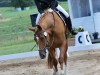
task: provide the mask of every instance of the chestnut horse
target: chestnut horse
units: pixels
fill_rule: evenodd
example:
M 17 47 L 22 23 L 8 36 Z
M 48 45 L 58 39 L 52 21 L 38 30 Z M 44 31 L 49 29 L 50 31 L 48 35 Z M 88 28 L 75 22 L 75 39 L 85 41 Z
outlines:
M 54 12 L 55 11 L 49 12 L 47 9 L 44 13 L 44 15 L 42 15 L 37 26 L 34 28 L 30 28 L 30 30 L 35 32 L 34 37 L 35 40 L 39 48 L 40 59 L 41 57 L 43 60 L 46 56 L 46 50 L 48 50 L 48 68 L 51 68 L 49 69 L 53 68 L 54 70 L 54 75 L 57 75 L 58 71 L 57 64 L 58 66 L 58 61 L 59 63 L 61 68 L 61 72 L 63 72 L 62 74 L 64 74 L 64 66 L 66 67 L 67 65 L 67 55 L 68 45 L 68 41 L 66 37 L 66 33 L 68 33 L 68 31 L 67 27 L 65 27 L 64 23 L 58 15 L 58 14 Z M 57 52 L 56 54 L 56 48 L 59 48 L 60 52 L 58 60 L 56 57 Z

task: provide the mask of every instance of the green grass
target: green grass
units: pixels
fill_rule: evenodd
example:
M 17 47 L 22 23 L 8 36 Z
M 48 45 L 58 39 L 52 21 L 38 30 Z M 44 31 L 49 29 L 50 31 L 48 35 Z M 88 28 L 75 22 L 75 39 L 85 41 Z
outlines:
M 0 18 L 0 55 L 10 54 L 17 53 L 25 52 L 29 51 L 30 48 L 33 47 L 34 43 L 33 38 L 33 32 L 30 32 L 28 29 L 28 27 L 32 26 L 31 25 L 30 14 L 37 13 L 37 10 L 35 6 L 34 6 L 29 9 L 31 10 L 26 11 L 28 10 L 24 11 L 19 11 L 21 12 L 16 11 L 13 7 L 0 7 L 0 14 L 2 14 L 2 16 Z M 68 7 L 67 2 L 60 2 L 60 5 L 67 11 L 68 11 Z
M 15 11 L 15 9 L 11 7 L 10 8 L 8 7 L 2 7 L 4 8 L 0 8 L 1 12 L 0 10 L 0 14 L 2 14 L 3 18 L 5 21 L 2 22 L 1 20 L 0 25 L 0 47 L 14 44 L 18 44 L 23 42 L 27 42 L 33 39 L 32 36 L 33 38 L 33 33 L 31 32 L 29 32 L 28 27 L 31 26 L 30 15 L 30 14 L 35 13 L 37 12 L 35 7 L 32 7 L 30 10 L 26 11 L 19 11 L 21 12 Z
M 4 55 L 13 54 L 26 52 L 30 52 L 32 48 L 35 44 L 34 42 L 30 42 L 30 43 L 19 44 L 17 45 L 13 45 L 5 47 L 1 47 L 0 50 L 0 55 Z M 33 50 L 37 50 L 36 46 Z

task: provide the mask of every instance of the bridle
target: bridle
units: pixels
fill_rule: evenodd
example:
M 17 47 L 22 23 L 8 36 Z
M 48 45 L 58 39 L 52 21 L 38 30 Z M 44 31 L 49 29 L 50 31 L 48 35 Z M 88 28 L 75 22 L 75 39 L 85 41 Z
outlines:
M 49 44 L 47 36 L 44 35 L 44 36 L 45 41 L 46 39 L 45 44 L 43 49 L 39 49 L 38 51 L 42 51 L 46 52 L 46 48 L 47 50 L 50 49 L 54 42 L 55 38 L 55 33 L 53 33 L 52 37 L 53 35 L 52 41 L 50 45 Z M 55 13 L 51 12 L 53 16 L 54 23 L 54 27 L 53 27 L 55 30 L 55 21 L 54 14 Z M 44 32 L 46 31 L 44 31 L 41 33 L 39 33 L 39 35 L 42 34 Z M 34 36 L 35 38 L 37 37 L 35 36 Z M 36 40 L 36 42 L 37 42 L 37 41 Z

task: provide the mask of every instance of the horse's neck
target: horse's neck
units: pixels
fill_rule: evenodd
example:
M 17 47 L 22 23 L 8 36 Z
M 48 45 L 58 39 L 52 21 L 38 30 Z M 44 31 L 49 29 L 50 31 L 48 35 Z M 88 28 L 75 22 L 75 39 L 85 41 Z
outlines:
M 44 30 L 53 30 L 53 29 L 62 31 L 63 30 L 64 32 L 64 27 L 65 29 L 63 21 L 61 19 L 57 14 L 57 13 L 53 11 L 54 12 L 51 12 L 45 11 L 44 15 L 41 17 L 40 22 L 39 22 L 41 26 L 43 29 Z
M 52 13 L 47 11 L 46 12 L 45 10 L 44 15 L 42 15 L 40 19 L 39 24 L 41 27 L 47 27 L 47 28 L 51 26 L 49 25 L 52 25 L 53 20 Z
M 57 13 L 55 12 L 53 12 L 55 21 L 55 26 L 59 28 L 57 29 L 61 29 L 59 30 L 64 29 L 65 29 L 64 23 Z

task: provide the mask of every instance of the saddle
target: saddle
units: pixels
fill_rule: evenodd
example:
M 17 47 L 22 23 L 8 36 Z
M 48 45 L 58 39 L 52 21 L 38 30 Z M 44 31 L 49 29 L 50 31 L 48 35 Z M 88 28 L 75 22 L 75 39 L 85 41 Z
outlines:
M 57 10 L 55 11 L 64 23 L 65 27 L 67 24 L 67 18 L 66 17 L 61 11 Z
M 35 25 L 36 22 L 36 19 L 38 14 L 31 14 L 30 16 L 32 27 L 35 27 L 36 23 Z
M 57 10 L 52 10 L 55 12 L 56 12 L 61 19 L 64 23 L 65 27 L 66 27 L 68 24 L 69 29 L 70 29 L 69 25 L 70 27 L 71 25 L 70 17 L 66 18 L 66 17 L 61 11 Z M 36 22 L 36 19 L 38 14 L 31 14 L 30 17 L 32 25 L 32 27 L 35 27 L 36 23 L 35 25 Z

